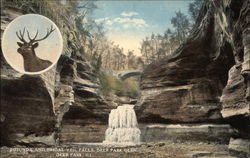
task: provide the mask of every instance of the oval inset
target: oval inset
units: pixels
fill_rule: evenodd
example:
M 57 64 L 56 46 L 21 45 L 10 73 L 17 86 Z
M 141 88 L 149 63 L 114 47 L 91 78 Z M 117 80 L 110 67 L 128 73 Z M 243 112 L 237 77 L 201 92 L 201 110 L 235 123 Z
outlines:
M 63 39 L 60 31 L 53 21 L 41 15 L 35 14 L 27 14 L 18 17 L 8 24 L 3 34 L 2 41 L 2 48 L 3 54 L 7 62 L 16 70 L 21 73 L 28 74 L 40 74 L 52 68 L 57 62 L 62 52 L 63 48 Z

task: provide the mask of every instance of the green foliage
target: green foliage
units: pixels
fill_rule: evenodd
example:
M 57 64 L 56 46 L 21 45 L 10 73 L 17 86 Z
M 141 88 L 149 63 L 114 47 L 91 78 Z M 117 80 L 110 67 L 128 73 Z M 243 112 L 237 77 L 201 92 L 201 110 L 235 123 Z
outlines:
M 102 65 L 102 56 L 100 53 L 99 55 L 95 52 L 93 56 L 92 55 L 91 64 L 92 64 L 94 68 L 94 72 L 97 73 L 99 72 Z
M 85 28 L 83 26 L 83 22 L 82 24 L 83 17 L 81 16 L 77 17 L 75 20 L 76 26 L 80 33 L 85 36 L 90 37 L 91 35 L 89 31 Z
M 94 55 L 88 54 L 90 53 L 84 52 L 86 51 L 82 48 L 80 52 L 81 52 L 84 56 L 90 63 L 93 67 L 94 69 L 94 73 L 98 74 L 102 66 L 102 54 L 98 54 L 96 51 L 92 54 Z
M 130 97 L 132 98 L 136 98 L 138 96 L 140 88 L 139 87 L 139 83 L 137 77 L 129 77 L 131 78 L 127 78 L 124 82 L 124 93 L 125 95 Z
M 98 76 L 100 80 L 101 89 L 101 93 L 106 96 L 113 92 L 118 95 L 120 95 L 132 97 L 136 97 L 138 96 L 139 88 L 139 82 L 133 77 L 129 78 L 124 81 L 120 80 L 113 76 L 105 73 L 101 71 L 98 74 Z
M 184 14 L 180 11 L 179 10 L 173 18 L 172 16 L 171 23 L 175 29 L 176 33 L 176 36 L 177 40 L 182 41 L 184 41 L 190 29 L 190 24 L 189 20 L 185 14 Z
M 84 49 L 84 47 L 81 47 L 79 51 L 81 54 L 85 55 L 86 53 Z
M 190 3 L 189 6 L 189 14 L 190 14 L 193 21 L 197 21 L 196 20 L 198 16 L 203 3 L 204 3 L 204 0 L 194 0 L 194 2 Z
M 23 13 L 27 14 L 31 13 L 40 14 L 45 16 L 53 20 L 60 29 L 69 21 L 65 20 L 68 16 L 70 14 L 76 14 L 75 9 L 79 2 L 79 0 L 73 0 L 75 1 L 67 0 L 62 1 L 50 0 L 3 0 L 3 7 L 12 7 L 20 9 Z
M 101 70 L 100 69 L 102 65 L 102 56 L 103 55 L 99 54 L 96 64 L 96 70 L 97 72 Z
M 116 93 L 121 93 L 123 90 L 123 83 L 115 77 L 111 75 L 109 75 L 101 71 L 98 74 L 98 78 L 100 79 L 101 91 L 103 95 L 107 96 L 112 91 L 114 91 Z
M 74 10 L 78 16 L 75 20 L 76 26 L 80 33 L 84 36 L 91 37 L 91 30 L 93 28 L 88 26 L 88 25 L 92 25 L 89 19 L 89 14 L 90 16 L 97 7 L 94 0 L 92 1 L 80 1 L 75 5 Z
M 180 11 L 176 12 L 174 16 L 171 19 L 171 25 L 172 23 L 174 29 L 170 30 L 172 29 L 167 28 L 163 35 L 156 35 L 152 33 L 151 37 L 146 37 L 143 41 L 141 47 L 141 53 L 143 57 L 144 61 L 145 64 L 149 64 L 157 60 L 159 60 L 167 57 L 167 56 L 172 54 L 187 37 L 189 35 L 190 31 L 193 26 L 194 22 L 199 14 L 201 7 L 205 0 L 194 0 L 193 2 L 189 4 L 189 14 L 191 18 L 191 19 L 186 15 Z

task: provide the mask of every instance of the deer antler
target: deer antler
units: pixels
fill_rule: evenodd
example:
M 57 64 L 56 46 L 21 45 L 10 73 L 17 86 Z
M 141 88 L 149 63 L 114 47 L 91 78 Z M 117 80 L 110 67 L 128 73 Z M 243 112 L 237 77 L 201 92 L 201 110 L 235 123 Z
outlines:
M 17 37 L 21 40 L 19 41 L 25 42 L 23 43 L 27 43 L 24 38 L 25 31 L 25 27 L 24 26 L 23 33 L 22 33 L 20 29 L 19 31 L 19 35 L 17 31 L 16 32 Z
M 51 24 L 51 28 L 49 30 L 47 27 L 47 32 L 45 36 L 43 38 L 37 39 L 36 38 L 38 34 L 38 29 L 37 32 L 33 39 L 31 38 L 30 38 L 29 33 L 27 30 L 29 40 L 30 40 L 30 43 L 32 43 L 44 40 L 45 39 L 55 30 Z
M 27 32 L 28 37 L 30 41 L 28 42 L 31 43 L 32 43 L 44 40 L 45 39 L 55 30 L 51 24 L 51 28 L 49 30 L 47 27 L 47 32 L 45 36 L 44 37 L 40 39 L 36 39 L 38 34 L 38 29 L 34 37 L 32 38 L 31 38 L 28 30 L 26 30 Z M 25 43 L 29 43 L 27 42 L 26 42 L 24 38 L 25 32 L 25 26 L 22 33 L 20 29 L 19 31 L 19 35 L 17 31 L 16 33 L 17 36 L 20 40 L 21 41 Z
M 30 42 L 34 43 L 31 41 L 35 40 L 35 38 L 36 38 L 38 34 L 38 29 L 35 36 L 34 37 L 34 38 L 31 38 L 29 33 L 27 29 L 27 34 L 30 41 Z

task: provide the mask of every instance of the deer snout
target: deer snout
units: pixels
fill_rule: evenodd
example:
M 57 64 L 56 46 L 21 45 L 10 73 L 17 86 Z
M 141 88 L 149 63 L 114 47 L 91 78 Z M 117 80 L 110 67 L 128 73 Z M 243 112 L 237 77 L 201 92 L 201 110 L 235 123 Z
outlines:
M 22 48 L 18 48 L 17 51 L 18 53 L 23 54 L 25 53 L 25 49 L 21 47 Z
M 21 47 L 17 49 L 17 52 L 21 54 L 25 54 L 26 53 L 31 52 L 31 50 L 29 48 Z

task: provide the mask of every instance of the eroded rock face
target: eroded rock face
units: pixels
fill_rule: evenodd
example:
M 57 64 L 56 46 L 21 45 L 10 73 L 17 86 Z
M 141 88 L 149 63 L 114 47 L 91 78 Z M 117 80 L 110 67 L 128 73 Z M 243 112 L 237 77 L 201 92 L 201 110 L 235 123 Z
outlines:
M 60 143 L 79 142 L 93 142 L 100 141 L 99 135 L 103 135 L 99 132 L 94 136 L 96 131 L 99 131 L 99 125 L 107 123 L 109 111 L 113 108 L 102 98 L 99 92 L 99 82 L 97 78 L 93 72 L 93 68 L 86 62 L 73 58 L 65 58 L 59 63 L 63 63 L 60 70 L 60 82 L 57 100 L 58 102 L 57 106 L 60 117 L 59 122 L 60 126 L 59 135 Z M 69 93 L 64 91 L 72 91 L 71 97 L 67 96 Z M 86 136 L 92 133 L 93 131 L 93 136 L 86 138 Z M 93 128 L 88 130 L 88 128 L 91 124 Z
M 218 25 L 214 10 L 214 5 L 208 2 L 203 8 L 197 24 L 191 33 L 191 35 L 187 40 L 173 55 L 159 62 L 153 63 L 146 67 L 142 75 L 141 87 L 142 91 L 138 106 L 143 110 L 143 114 L 140 116 L 142 121 L 146 118 L 150 119 L 150 115 L 159 118 L 158 120 L 162 122 L 212 122 L 221 120 L 222 118 L 220 114 L 220 103 L 219 98 L 221 95 L 223 87 L 226 85 L 228 71 L 234 63 L 233 49 L 229 42 L 220 33 L 224 31 Z
M 5 78 L 1 78 L 1 113 L 5 118 L 3 122 L 0 122 L 6 127 L 0 130 L 5 133 L 8 138 L 8 144 L 21 143 L 23 138 L 27 137 L 26 136 L 34 134 L 36 137 L 47 136 L 51 135 L 55 129 L 56 118 L 53 111 L 53 100 L 49 93 L 44 81 L 40 76 L 29 77 L 24 75 L 20 78 L 15 79 Z M 54 144 L 55 142 L 51 140 L 50 144 Z
M 81 39 L 80 35 L 77 31 L 74 20 L 72 20 L 73 16 L 68 16 L 71 18 L 62 18 L 61 23 L 65 23 L 64 28 L 58 25 L 63 37 L 64 45 L 63 53 L 55 67 L 51 70 L 40 75 L 32 76 L 20 74 L 11 68 L 5 61 L 1 51 L 1 121 L 0 125 L 1 129 L 1 135 L 5 136 L 3 141 L 1 137 L 1 145 L 13 145 L 18 144 L 29 145 L 54 145 L 63 142 L 68 142 L 72 140 L 78 140 L 79 136 L 79 130 L 75 130 L 75 132 L 68 132 L 70 129 L 87 129 L 88 125 L 94 123 L 99 124 L 103 124 L 107 122 L 109 113 L 111 108 L 105 101 L 99 93 L 99 82 L 96 75 L 94 74 L 92 66 L 85 60 L 82 51 Z M 3 9 L 1 16 L 1 34 L 8 24 L 15 18 L 27 12 L 19 9 L 15 9 L 15 6 L 10 3 L 5 3 Z M 39 13 L 39 8 L 35 7 L 32 13 Z M 93 131 L 99 128 L 98 125 L 93 125 Z M 62 11 L 60 14 L 67 15 L 67 12 Z M 87 140 L 96 139 L 95 137 L 91 137 Z M 30 5 L 29 3 L 24 5 Z
M 55 145 L 55 141 L 54 134 L 56 122 L 56 117 L 53 106 L 55 97 L 54 98 L 55 86 L 55 76 L 56 72 L 55 67 L 45 73 L 41 75 L 35 75 L 31 76 L 22 74 L 17 72 L 8 65 L 4 59 L 3 55 L 1 50 L 0 56 L 1 54 L 1 117 L 2 117 L 0 125 L 1 129 L 1 145 L 11 145 L 20 144 L 32 146 L 32 145 Z M 1 14 L 1 35 L 9 23 L 15 18 L 23 14 L 21 10 L 10 9 L 5 7 Z
M 223 117 L 229 117 L 243 114 L 249 116 L 249 102 L 245 99 L 247 86 L 246 79 L 249 69 L 245 66 L 250 63 L 247 57 L 249 53 L 248 48 L 248 36 L 247 32 L 248 20 L 243 20 L 243 17 L 247 18 L 249 15 L 249 1 L 207 1 L 202 10 L 198 18 L 197 23 L 191 33 L 190 37 L 181 45 L 177 51 L 166 59 L 153 63 L 146 67 L 142 75 L 141 90 L 142 88 L 141 96 L 138 105 L 138 113 L 141 112 L 139 116 L 141 121 L 146 120 L 150 122 L 218 122 L 223 121 Z M 220 113 L 222 107 L 222 116 Z
M 157 90 L 153 89 L 142 90 L 142 97 L 139 99 L 142 104 L 139 111 L 142 110 L 142 114 L 138 115 L 141 121 L 150 122 L 160 123 L 183 122 L 207 122 L 218 121 L 221 119 L 220 108 L 220 104 L 213 92 L 214 90 L 209 83 L 204 81 L 204 84 L 199 84 L 183 86 L 179 86 L 168 88 L 157 88 Z M 211 92 L 207 91 L 211 89 Z
M 246 139 L 242 139 L 238 138 L 238 139 L 231 138 L 230 141 L 229 145 L 229 149 L 232 153 L 232 155 L 236 155 L 238 156 L 245 157 L 249 156 L 250 152 L 250 141 Z
M 244 78 L 241 74 L 242 66 L 240 65 L 235 65 L 230 69 L 229 73 L 229 77 L 228 82 L 226 87 L 224 88 L 222 97 L 221 98 L 223 108 L 221 112 L 224 118 L 227 118 L 239 115 L 245 116 L 249 115 L 249 103 L 247 102 L 245 97 L 247 86 L 244 82 Z
M 195 26 L 191 32 L 189 37 L 172 55 L 165 59 L 151 64 L 145 68 L 141 78 L 141 96 L 137 105 L 137 115 L 139 118 L 139 123 L 142 122 L 174 123 L 178 122 L 183 123 L 198 122 L 202 123 L 209 122 L 213 122 L 218 123 L 226 121 L 235 129 L 236 133 L 232 134 L 234 138 L 243 138 L 249 143 L 250 133 L 249 121 L 250 115 L 249 109 L 250 99 L 250 70 L 249 66 L 250 54 L 250 33 L 249 29 L 250 23 L 250 1 L 240 0 L 222 0 L 220 1 L 206 1 L 202 9 Z

